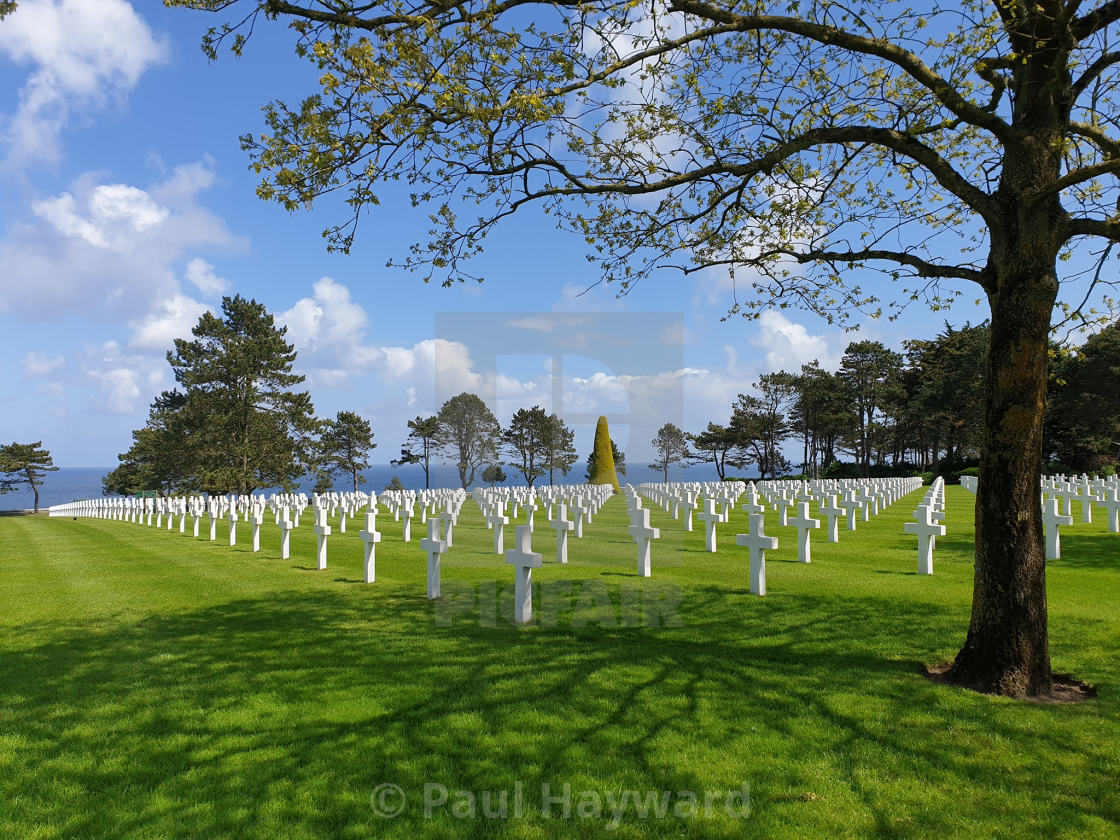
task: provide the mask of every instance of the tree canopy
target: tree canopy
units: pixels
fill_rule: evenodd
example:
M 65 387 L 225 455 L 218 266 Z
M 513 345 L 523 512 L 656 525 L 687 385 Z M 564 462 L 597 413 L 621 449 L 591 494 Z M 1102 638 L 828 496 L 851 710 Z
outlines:
M 42 441 L 22 444 L 16 442 L 0 446 L 0 494 L 13 491 L 25 484 L 34 493 L 34 510 L 37 514 L 39 507 L 39 488 L 46 473 L 58 470 L 49 451 L 42 448 Z
M 438 413 L 439 427 L 439 443 L 443 452 L 458 468 L 461 486 L 465 489 L 474 483 L 476 471 L 484 465 L 489 465 L 497 455 L 501 430 L 497 419 L 481 398 L 476 395 L 465 392 L 446 400 Z
M 179 387 L 155 398 L 145 427 L 133 433 L 134 445 L 120 457 L 121 465 L 104 478 L 103 485 L 111 492 L 202 490 L 214 493 L 247 493 L 262 487 L 290 487 L 313 465 L 312 436 L 318 427 L 309 393 L 291 390 L 305 379 L 292 371 L 297 352 L 285 339 L 286 327 L 278 327 L 261 303 L 238 296 L 223 298 L 221 317 L 207 311 L 200 318 L 189 340 L 175 339 L 175 349 L 166 355 Z
M 360 473 L 371 465 L 368 459 L 371 452 L 377 445 L 373 440 L 373 433 L 369 422 L 356 413 L 348 411 L 339 411 L 334 419 L 325 421 L 316 448 L 317 468 L 330 477 L 347 473 L 351 478 L 353 491 L 357 491 L 359 485 L 367 480 Z

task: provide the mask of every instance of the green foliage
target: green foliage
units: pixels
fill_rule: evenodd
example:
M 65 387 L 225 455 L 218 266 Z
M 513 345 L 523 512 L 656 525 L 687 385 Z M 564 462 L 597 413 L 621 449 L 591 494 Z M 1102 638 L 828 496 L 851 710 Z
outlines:
M 247 493 L 262 487 L 291 487 L 312 462 L 312 435 L 318 428 L 309 394 L 291 390 L 305 378 L 291 372 L 297 353 L 285 340 L 286 328 L 277 326 L 263 305 L 239 296 L 223 298 L 221 318 L 206 311 L 192 331 L 192 340 L 175 339 L 175 349 L 166 355 L 180 389 L 162 394 L 153 402 L 146 427 L 133 433 L 133 448 L 120 456 L 122 466 L 105 477 L 104 488 L 117 492 L 202 490 L 213 493 Z
M 405 488 L 399 477 L 395 473 L 390 481 L 384 488 L 385 491 L 403 491 Z
M 39 488 L 46 473 L 58 470 L 49 451 L 42 448 L 42 441 L 22 444 L 16 442 L 0 446 L 0 494 L 13 491 L 25 484 L 34 494 L 34 511 L 38 513 L 39 497 Z
M 1047 438 L 1046 449 L 1075 472 L 1093 472 L 1115 464 L 1120 457 L 1120 321 L 1089 337 L 1082 346 L 1052 359 L 1053 376 L 1049 393 L 1046 429 Z
M 401 449 L 400 458 L 391 461 L 392 466 L 400 466 L 406 464 L 417 463 L 422 466 L 425 476 L 425 489 L 430 488 L 430 474 L 431 460 L 439 447 L 440 422 L 437 416 L 425 418 L 418 416 L 414 419 L 408 421 L 409 434 Z
M 352 478 L 352 491 L 357 491 L 358 485 L 367 481 L 360 473 L 371 466 L 368 459 L 370 453 L 376 446 L 370 424 L 357 413 L 346 411 L 339 411 L 334 419 L 325 422 L 324 427 L 316 446 L 316 466 L 327 478 L 328 487 L 333 476 L 347 474 Z
M 555 472 L 559 471 L 565 477 L 579 458 L 574 445 L 574 433 L 557 414 L 553 413 L 549 417 L 545 432 L 543 444 L 545 456 L 545 462 L 549 477 L 549 486 L 553 485 Z
M 688 437 L 679 427 L 671 423 L 666 423 L 658 431 L 652 443 L 658 458 L 649 468 L 663 471 L 664 482 L 668 482 L 668 469 L 675 463 L 687 464 L 692 457 L 692 453 L 688 449 Z
M 790 464 L 781 452 L 781 446 L 792 430 L 789 419 L 796 396 L 796 378 L 785 371 L 762 375 L 754 386 L 758 395 L 740 395 L 733 409 L 731 427 L 743 446 L 750 453 L 762 479 L 781 476 L 790 469 Z
M 888 428 L 884 418 L 901 404 L 905 395 L 902 385 L 902 356 L 876 341 L 861 341 L 849 343 L 841 362 L 839 376 L 845 384 L 852 403 L 854 421 L 848 443 L 855 455 L 863 476 L 869 476 L 874 453 L 885 446 Z
M 482 480 L 492 487 L 507 480 L 507 476 L 500 465 L 495 464 L 486 467 L 482 473 Z
M 500 426 L 495 416 L 477 395 L 464 392 L 447 400 L 438 413 L 439 428 L 438 441 L 443 453 L 455 463 L 459 472 L 461 486 L 465 489 L 474 483 L 476 470 L 496 457 L 500 440 Z
M 552 419 L 555 415 L 549 415 L 539 406 L 535 406 L 530 409 L 520 409 L 513 415 L 509 428 L 503 431 L 502 440 L 504 447 L 513 460 L 508 463 L 520 472 L 528 486 L 532 487 L 535 480 L 548 470 L 549 458 L 549 441 L 553 434 Z M 489 481 L 484 474 L 483 481 Z
M 606 484 L 610 485 L 614 488 L 615 492 L 619 492 L 620 488 L 617 476 L 615 454 L 618 450 L 614 442 L 609 435 L 608 422 L 606 416 L 600 416 L 597 422 L 595 433 L 592 453 L 588 459 L 587 472 L 588 483 L 593 485 Z
M 727 467 L 744 468 L 751 462 L 746 450 L 746 446 L 741 427 L 734 425 L 724 426 L 710 422 L 701 433 L 687 435 L 693 446 L 693 450 L 688 457 L 691 463 L 713 463 L 720 481 L 727 480 L 726 471 Z

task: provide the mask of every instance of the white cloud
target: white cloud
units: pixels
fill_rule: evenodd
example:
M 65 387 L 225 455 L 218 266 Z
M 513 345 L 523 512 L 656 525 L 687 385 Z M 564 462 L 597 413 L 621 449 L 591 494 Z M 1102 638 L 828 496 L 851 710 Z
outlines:
M 20 361 L 24 380 L 38 380 L 48 376 L 63 364 L 65 358 L 61 355 L 55 356 L 49 356 L 32 351 L 27 353 Z
M 785 370 L 792 373 L 799 373 L 802 365 L 817 359 L 824 368 L 833 369 L 839 364 L 839 354 L 833 350 L 828 339 L 823 335 L 813 335 L 802 325 L 791 321 L 775 310 L 768 310 L 759 315 L 759 334 L 751 340 L 751 344 L 766 351 L 765 359 L 768 371 Z
M 87 208 L 84 216 L 79 209 L 73 195 L 66 191 L 55 198 L 34 202 L 32 206 L 33 213 L 49 222 L 62 236 L 79 238 L 95 248 L 122 252 L 133 246 L 139 236 L 166 221 L 171 214 L 167 208 L 155 203 L 145 191 L 124 184 L 109 184 L 93 187 L 86 200 Z
M 177 168 L 167 179 L 145 189 L 133 185 L 103 182 L 95 175 L 81 176 L 64 193 L 32 203 L 33 220 L 13 224 L 0 242 L 0 312 L 9 312 L 26 320 L 59 321 L 71 316 L 114 323 L 139 325 L 171 315 L 182 292 L 177 263 L 197 248 L 241 248 L 245 241 L 231 234 L 221 219 L 198 203 L 199 193 L 214 182 L 209 161 Z M 187 278 L 214 287 L 218 278 L 201 269 L 210 265 L 195 259 L 187 266 Z
M 214 273 L 214 266 L 200 258 L 194 258 L 188 262 L 185 271 L 185 278 L 205 295 L 212 296 L 223 294 L 229 287 L 228 282 Z
M 73 117 L 121 99 L 134 88 L 146 69 L 167 59 L 166 39 L 154 34 L 126 0 L 21 0 L 18 9 L 0 27 L 0 52 L 17 64 L 30 65 L 31 71 L 21 89 L 17 111 L 8 122 L 5 139 L 8 149 L 6 164 L 15 167 L 35 159 L 57 160 L 60 134 Z
M 156 310 L 129 325 L 134 329 L 129 342 L 130 347 L 151 352 L 162 352 L 170 349 L 175 338 L 187 338 L 203 313 L 210 309 L 207 305 L 182 294 L 176 294 L 162 302 Z

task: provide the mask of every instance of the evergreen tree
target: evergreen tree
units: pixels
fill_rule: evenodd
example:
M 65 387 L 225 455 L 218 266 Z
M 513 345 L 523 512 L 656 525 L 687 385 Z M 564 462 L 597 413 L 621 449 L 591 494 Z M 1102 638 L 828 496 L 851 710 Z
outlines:
M 721 481 L 725 478 L 727 466 L 742 469 L 752 462 L 746 451 L 745 442 L 738 427 L 726 426 L 710 422 L 701 433 L 689 435 L 689 439 L 695 448 L 690 457 L 691 463 L 711 463 L 715 466 L 717 475 Z
M 248 493 L 258 488 L 279 486 L 290 489 L 312 463 L 311 436 L 318 428 L 309 393 L 292 391 L 305 377 L 291 373 L 297 352 L 285 340 L 286 328 L 277 326 L 262 304 L 237 296 L 223 298 L 221 317 L 206 311 L 192 331 L 192 340 L 175 339 L 175 349 L 166 355 L 180 389 L 159 395 L 152 406 L 147 427 L 134 433 L 134 446 L 120 457 L 124 470 L 107 475 L 105 486 L 122 489 L 142 480 L 157 485 L 134 489 L 184 490 L 196 489 L 214 493 Z
M 354 412 L 340 410 L 334 419 L 326 422 L 316 447 L 318 467 L 329 477 L 341 474 L 349 474 L 352 480 L 352 489 L 356 492 L 359 484 L 367 480 L 360 473 L 371 465 L 368 460 L 370 452 L 376 447 L 370 423 Z
M 439 448 L 440 421 L 437 416 L 425 418 L 418 416 L 413 420 L 408 421 L 409 434 L 401 449 L 400 457 L 390 462 L 394 466 L 417 463 L 422 466 L 425 476 L 425 488 L 430 490 L 430 474 L 431 460 Z
M 548 443 L 552 433 L 550 416 L 539 405 L 529 409 L 519 409 L 513 416 L 509 426 L 502 434 L 502 440 L 507 452 L 512 456 L 513 460 L 507 462 L 521 473 L 529 487 L 533 487 L 533 482 L 548 470 L 549 448 Z
M 500 465 L 495 464 L 486 467 L 482 473 L 482 480 L 491 487 L 506 481 L 507 477 Z
M 58 470 L 49 451 L 42 448 L 42 441 L 32 443 L 22 444 L 14 442 L 0 447 L 0 494 L 14 491 L 24 484 L 34 493 L 34 512 L 39 513 L 39 488 L 46 473 Z
M 688 437 L 679 427 L 671 423 L 666 423 L 658 431 L 652 443 L 658 458 L 649 468 L 663 471 L 664 482 L 668 482 L 668 470 L 675 463 L 687 464 L 691 456 L 688 447 Z
M 574 446 L 574 433 L 557 414 L 553 413 L 548 418 L 548 423 L 545 429 L 544 448 L 544 464 L 549 476 L 549 486 L 553 485 L 555 471 L 560 471 L 565 477 L 579 457 Z

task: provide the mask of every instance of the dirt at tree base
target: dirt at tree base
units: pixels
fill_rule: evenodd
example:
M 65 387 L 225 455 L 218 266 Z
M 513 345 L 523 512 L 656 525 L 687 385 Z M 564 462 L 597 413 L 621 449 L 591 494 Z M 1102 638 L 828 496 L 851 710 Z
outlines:
M 1021 698 L 1026 702 L 1046 704 L 1063 704 L 1083 702 L 1095 698 L 1098 694 L 1095 686 L 1079 680 L 1068 674 L 1052 673 L 1052 693 L 1048 696 L 1032 696 Z M 954 663 L 950 661 L 935 665 L 923 666 L 922 671 L 927 678 L 934 682 L 949 686 L 962 688 L 996 696 L 993 692 L 984 692 L 975 687 L 950 678 L 946 676 Z

